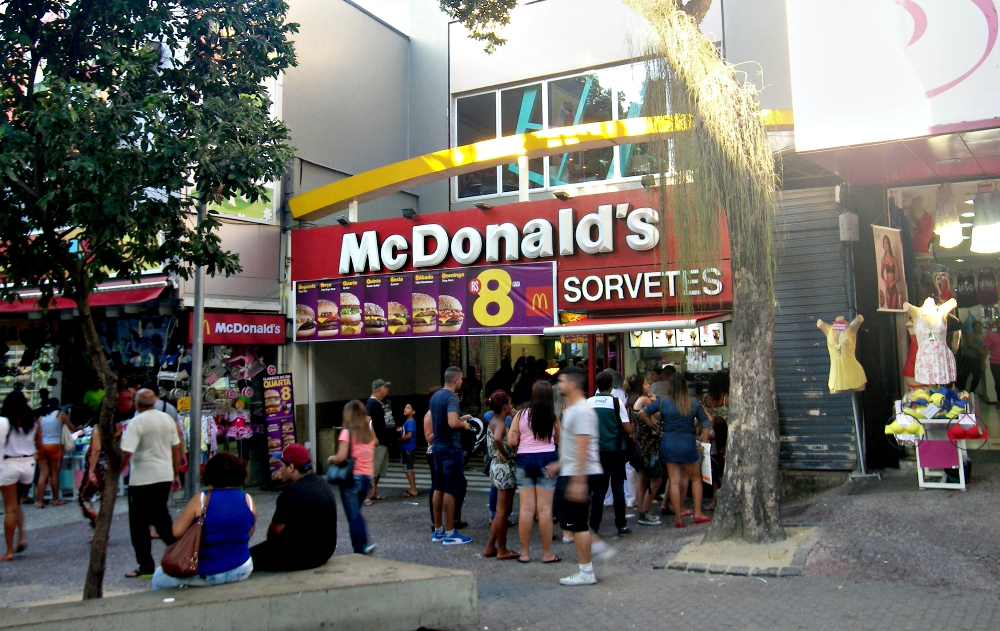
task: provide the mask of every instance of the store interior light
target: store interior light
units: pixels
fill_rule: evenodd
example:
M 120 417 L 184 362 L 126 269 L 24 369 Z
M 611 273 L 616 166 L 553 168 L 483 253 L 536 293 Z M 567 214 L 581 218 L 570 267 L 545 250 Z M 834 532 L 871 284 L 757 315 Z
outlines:
M 953 197 L 950 182 L 938 186 L 934 216 L 935 222 L 934 233 L 940 237 L 940 247 L 947 249 L 956 247 L 963 241 L 962 229 L 959 220 L 957 207 Z
M 965 260 L 961 258 L 957 258 L 956 260 L 955 258 L 955 262 L 959 263 L 963 263 L 964 261 Z
M 970 251 L 982 254 L 990 254 L 1000 252 L 1000 192 L 994 190 L 989 197 L 981 194 L 977 196 L 977 212 L 973 224 L 970 247 Z
M 976 213 L 974 212 L 965 212 L 960 214 L 961 219 L 962 218 L 970 218 L 975 217 Z M 970 202 L 965 202 L 968 203 Z
M 973 227 L 974 224 L 970 222 L 964 222 L 960 223 L 960 225 L 962 228 L 966 228 Z
M 972 205 L 974 204 L 974 200 L 973 199 L 969 199 L 964 201 L 965 204 Z
M 349 226 L 351 223 L 349 219 L 347 217 L 343 216 L 339 216 L 335 218 L 337 222 L 340 226 L 345 227 Z

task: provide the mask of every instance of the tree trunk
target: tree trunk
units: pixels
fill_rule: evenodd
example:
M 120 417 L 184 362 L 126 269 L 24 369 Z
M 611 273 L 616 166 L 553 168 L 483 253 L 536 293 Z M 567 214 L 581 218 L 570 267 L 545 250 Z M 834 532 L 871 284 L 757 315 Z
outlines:
M 731 402 L 725 472 L 714 517 L 705 541 L 740 538 L 749 543 L 765 543 L 784 540 L 785 533 L 780 523 L 778 463 L 779 457 L 779 429 L 773 373 L 773 348 L 774 308 L 767 282 L 746 269 L 734 270 L 731 380 L 730 389 Z
M 81 326 L 92 364 L 102 380 L 105 394 L 99 415 L 99 430 L 101 434 L 101 445 L 105 447 L 108 462 L 104 489 L 101 495 L 100 505 L 92 542 L 90 559 L 83 594 L 84 599 L 102 598 L 103 594 L 103 583 L 106 567 L 106 555 L 117 494 L 122 458 L 119 441 L 114 432 L 114 417 L 116 413 L 118 377 L 112 370 L 107 360 L 95 326 L 87 292 L 82 290 L 76 298 Z

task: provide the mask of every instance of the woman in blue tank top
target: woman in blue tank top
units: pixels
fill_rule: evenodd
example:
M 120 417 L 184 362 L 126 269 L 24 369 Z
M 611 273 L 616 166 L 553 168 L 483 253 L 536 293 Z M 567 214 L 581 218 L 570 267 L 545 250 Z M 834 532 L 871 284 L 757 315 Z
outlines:
M 187 578 L 175 578 L 164 573 L 162 567 L 157 567 L 152 579 L 153 590 L 182 586 L 209 586 L 245 580 L 252 573 L 253 565 L 249 549 L 249 541 L 255 529 L 256 511 L 252 498 L 241 490 L 247 476 L 246 463 L 229 453 L 218 453 L 206 463 L 202 480 L 209 489 L 193 498 L 173 524 L 172 531 L 175 537 L 180 538 L 194 524 L 207 504 L 199 554 L 199 576 Z

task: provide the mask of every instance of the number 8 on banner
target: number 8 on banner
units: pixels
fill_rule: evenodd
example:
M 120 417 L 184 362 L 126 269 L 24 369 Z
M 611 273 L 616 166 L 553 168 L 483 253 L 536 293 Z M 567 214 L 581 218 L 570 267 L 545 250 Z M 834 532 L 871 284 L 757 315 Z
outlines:
M 478 295 L 473 305 L 473 315 L 480 324 L 491 327 L 498 327 L 507 324 L 514 315 L 514 303 L 509 295 L 512 288 L 512 280 L 508 272 L 503 269 L 486 269 L 470 282 L 469 287 L 470 293 Z M 496 305 L 496 314 L 491 314 L 490 305 Z M 495 282 L 497 286 L 494 290 L 490 286 L 490 282 Z

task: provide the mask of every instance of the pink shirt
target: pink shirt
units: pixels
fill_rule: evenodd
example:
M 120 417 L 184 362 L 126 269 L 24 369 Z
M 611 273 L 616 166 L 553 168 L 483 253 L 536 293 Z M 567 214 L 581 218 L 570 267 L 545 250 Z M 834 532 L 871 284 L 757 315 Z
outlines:
M 519 414 L 518 419 L 519 442 L 517 450 L 518 454 L 537 453 L 546 453 L 555 451 L 554 437 L 550 437 L 547 441 L 536 438 L 531 428 L 529 419 L 530 415 L 530 410 L 525 410 Z
M 989 351 L 989 362 L 992 364 L 1000 364 L 1000 334 L 996 331 L 991 331 L 986 336 L 984 342 L 984 346 L 987 351 Z
M 375 447 L 375 441 L 366 444 L 355 441 L 351 441 L 350 457 L 354 459 L 353 473 L 371 477 L 374 475 L 374 468 L 373 464 Z M 339 436 L 339 441 L 348 441 L 350 438 L 350 432 L 343 428 Z

